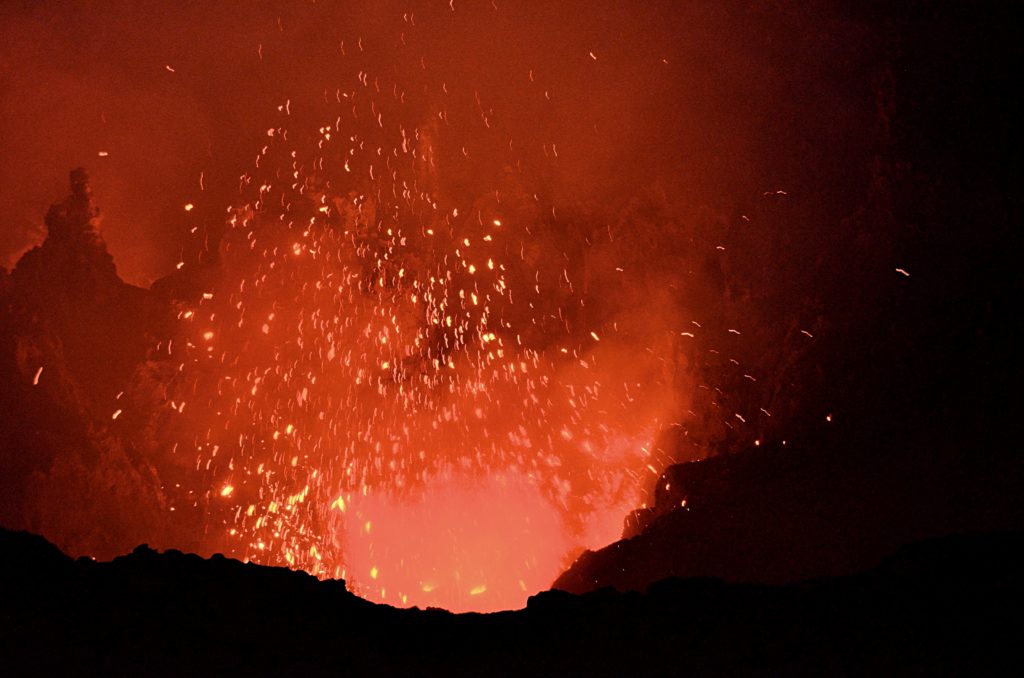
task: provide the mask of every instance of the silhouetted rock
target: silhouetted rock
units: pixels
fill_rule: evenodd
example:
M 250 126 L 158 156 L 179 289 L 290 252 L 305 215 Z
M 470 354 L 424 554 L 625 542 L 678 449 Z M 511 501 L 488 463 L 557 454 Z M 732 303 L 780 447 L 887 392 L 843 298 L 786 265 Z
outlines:
M 819 580 L 783 587 L 732 585 L 716 579 L 667 579 L 652 584 L 644 593 L 621 594 L 607 588 L 580 596 L 554 590 L 533 596 L 524 610 L 483 615 L 397 609 L 369 603 L 347 592 L 342 581 L 319 581 L 304 573 L 247 564 L 217 556 L 208 560 L 174 551 L 159 553 L 145 546 L 111 562 L 71 561 L 39 537 L 0 530 L 0 659 L 5 675 L 103 674 L 108 675 L 633 675 L 640 673 L 700 675 L 931 674 L 989 673 L 1006 665 L 1024 639 L 1024 625 L 1016 613 L 1024 598 L 1024 533 L 968 535 L 916 544 L 857 576 Z
M 808 252 L 826 274 L 801 282 L 828 301 L 827 313 L 807 320 L 806 331 L 751 341 L 784 364 L 795 354 L 785 343 L 815 337 L 797 380 L 793 369 L 779 369 L 764 411 L 736 407 L 730 383 L 700 391 L 724 409 L 769 423 L 750 441 L 751 426 L 737 426 L 740 444 L 707 446 L 706 454 L 739 449 L 739 453 L 668 467 L 652 489 L 645 508 L 630 515 L 622 541 L 582 556 L 554 585 L 577 593 L 607 586 L 637 591 L 666 576 L 717 576 L 733 582 L 782 582 L 854 572 L 910 541 L 964 532 L 1024 528 L 1024 474 L 1017 433 L 1021 392 L 1019 300 L 1024 279 L 1020 274 L 1019 195 L 1006 187 L 1019 183 L 1019 170 L 1006 153 L 1007 141 L 1016 137 L 1015 107 L 1003 106 L 1004 89 L 997 75 L 1010 57 L 999 40 L 1006 21 L 996 3 L 967 6 L 885 3 L 864 6 L 865 20 L 891 26 L 891 49 L 875 83 L 881 136 L 865 204 L 834 230 L 842 245 Z M 760 276 L 745 279 L 748 291 L 766 296 L 753 306 L 767 309 L 792 298 L 769 283 L 784 280 L 773 267 L 786 265 L 788 243 L 744 264 Z M 743 230 L 744 239 L 764 237 L 763 227 Z M 773 226 L 800 215 L 777 212 Z M 722 357 L 736 384 L 745 378 Z M 806 424 L 778 415 L 798 410 Z M 667 434 L 657 444 L 679 449 Z M 751 371 L 761 389 L 765 375 Z M 949 51 L 953 42 L 969 48 Z
M 51 207 L 46 217 L 49 234 L 42 244 L 26 253 L 12 272 L 9 296 L 15 332 L 29 342 L 34 335 L 60 342 L 63 361 L 79 383 L 88 393 L 91 401 L 109 412 L 114 398 L 148 349 L 145 324 L 151 315 L 147 291 L 125 283 L 118 277 L 114 263 L 98 230 L 99 211 L 93 206 L 87 173 L 80 168 L 71 172 L 71 197 Z
M 813 444 L 806 441 L 798 446 L 766 445 L 749 451 L 668 467 L 657 482 L 654 506 L 643 514 L 650 523 L 631 536 L 595 552 L 585 552 L 552 586 L 578 593 L 610 586 L 620 590 L 645 590 L 652 582 L 671 576 L 716 576 L 730 581 L 780 584 L 815 577 L 844 575 L 860 570 L 907 543 L 928 538 L 974 531 L 1024 530 L 1024 503 L 1019 500 L 1024 471 L 1014 453 L 968 454 L 964 451 L 997 444 L 972 430 L 958 432 L 938 425 L 932 431 L 907 433 L 898 438 L 882 438 L 870 429 L 836 424 L 836 430 Z
M 160 487 L 150 464 L 110 429 L 126 406 L 118 395 L 127 390 L 137 369 L 154 343 L 152 333 L 168 309 L 146 290 L 122 282 L 98 230 L 99 212 L 93 205 L 87 175 L 81 167 L 71 172 L 71 196 L 50 208 L 46 218 L 49 234 L 43 243 L 25 254 L 12 272 L 0 278 L 0 524 L 42 531 L 72 552 L 112 556 L 146 536 L 144 520 L 159 511 Z

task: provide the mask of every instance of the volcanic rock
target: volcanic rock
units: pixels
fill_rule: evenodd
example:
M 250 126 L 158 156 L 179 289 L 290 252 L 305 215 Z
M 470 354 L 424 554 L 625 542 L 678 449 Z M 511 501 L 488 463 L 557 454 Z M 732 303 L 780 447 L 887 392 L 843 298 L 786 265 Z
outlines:
M 10 527 L 28 527 L 45 533 L 70 551 L 112 556 L 145 536 L 141 529 L 146 516 L 158 510 L 160 491 L 151 468 L 110 431 L 124 407 L 119 398 L 152 344 L 151 329 L 167 311 L 148 291 L 122 282 L 98 229 L 100 212 L 93 206 L 87 174 L 81 168 L 71 172 L 71 196 L 50 208 L 46 220 L 49 231 L 44 243 L 26 253 L 11 273 L 0 277 L 0 444 L 0 523 Z M 136 507 L 131 516 L 121 509 L 129 505 Z
M 779 444 L 667 468 L 658 481 L 653 508 L 633 514 L 633 533 L 618 542 L 595 552 L 586 552 L 552 585 L 577 594 L 609 586 L 622 591 L 643 591 L 654 582 L 669 576 L 714 576 L 733 582 L 781 584 L 816 577 L 845 575 L 862 569 L 904 544 L 923 539 L 975 531 L 1024 529 L 1024 505 L 1018 500 L 1024 472 L 1013 455 L 964 455 L 976 442 L 941 429 L 923 437 L 876 440 L 843 425 L 813 446 L 806 442 L 797 449 Z M 637 516 L 648 523 L 643 530 Z
M 779 587 L 728 584 L 716 579 L 665 579 L 638 593 L 622 594 L 606 589 L 579 596 L 553 590 L 532 597 L 524 610 L 483 615 L 397 609 L 367 602 L 347 592 L 342 581 L 319 581 L 304 573 L 247 564 L 217 556 L 208 560 L 175 551 L 159 553 L 144 546 L 111 562 L 71 561 L 38 536 L 0 530 L 0 662 L 6 675 L 527 675 L 717 675 L 870 674 L 990 673 L 1005 666 L 1024 638 L 1024 627 L 1015 613 L 1024 601 L 1024 533 L 966 535 L 912 545 L 861 574 Z

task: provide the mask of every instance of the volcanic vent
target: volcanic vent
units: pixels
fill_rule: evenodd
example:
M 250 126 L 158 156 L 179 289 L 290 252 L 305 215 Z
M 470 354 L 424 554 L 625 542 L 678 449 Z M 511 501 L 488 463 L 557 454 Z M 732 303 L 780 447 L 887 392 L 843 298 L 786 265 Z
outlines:
M 7 512 L 76 555 L 113 556 L 143 542 L 303 569 L 344 580 L 358 593 L 385 603 L 485 610 L 514 607 L 551 583 L 582 549 L 600 547 L 621 535 L 623 517 L 644 504 L 666 465 L 776 439 L 801 395 L 797 367 L 827 330 L 815 286 L 836 260 L 815 250 L 823 238 L 853 241 L 858 222 L 837 235 L 810 237 L 806 225 L 849 212 L 839 200 L 808 201 L 825 188 L 845 199 L 864 177 L 836 177 L 837 156 L 862 169 L 872 150 L 845 132 L 871 127 L 875 102 L 854 106 L 826 130 L 785 95 L 792 83 L 781 75 L 751 96 L 748 77 L 766 63 L 790 64 L 822 38 L 812 30 L 804 41 L 706 45 L 714 61 L 732 68 L 709 74 L 673 53 L 684 24 L 693 36 L 720 34 L 730 17 L 655 7 L 649 15 L 624 9 L 584 16 L 569 40 L 545 30 L 565 9 L 535 15 L 485 4 L 466 8 L 424 3 L 423 11 L 395 14 L 371 31 L 325 28 L 318 5 L 270 21 L 271 33 L 211 41 L 198 63 L 185 54 L 159 54 L 160 85 L 220 105 L 201 158 L 187 161 L 187 183 L 120 195 L 117 178 L 138 172 L 132 144 L 86 135 L 100 193 L 114 220 L 108 240 L 129 280 L 142 279 L 125 243 L 144 233 L 177 229 L 173 246 L 145 245 L 179 257 L 176 270 L 144 289 L 122 283 L 96 230 L 86 182 L 50 214 L 48 239 L 3 280 L 10 321 L 3 337 L 12 385 L 11 484 L 19 489 Z M 779 137 L 808 138 L 829 154 L 747 163 L 752 111 L 736 104 L 754 95 Z M 607 39 L 617 18 L 653 40 L 651 51 Z M 124 227 L 122 206 L 141 203 L 158 223 Z M 155 105 L 145 101 L 92 116 L 104 122 Z M 158 146 L 140 144 L 156 177 L 163 161 Z M 829 76 L 809 78 L 825 94 L 842 88 Z M 805 397 L 810 417 L 822 421 L 826 405 Z M 169 145 L 204 147 L 190 132 Z M 467 60 L 448 40 L 458 40 L 480 58 Z M 251 61 L 231 61 L 238 39 Z M 68 238 L 67 219 L 90 226 Z M 524 35 L 544 42 L 534 55 Z M 790 200 L 791 184 L 806 197 Z
M 164 410 L 175 420 L 174 456 L 193 468 L 174 505 L 200 502 L 209 516 L 212 541 L 231 554 L 346 579 L 357 592 L 384 602 L 492 610 L 524 603 L 526 596 L 544 588 L 579 549 L 607 544 L 620 533 L 622 516 L 639 503 L 652 475 L 670 460 L 651 454 L 650 442 L 678 408 L 672 306 L 666 298 L 661 314 L 638 314 L 623 301 L 596 296 L 608 277 L 620 276 L 612 230 L 569 236 L 546 204 L 512 170 L 492 191 L 466 204 L 431 190 L 434 137 L 430 125 L 409 126 L 398 96 L 399 85 L 360 77 L 351 91 L 338 90 L 328 126 L 295 129 L 288 109 L 268 132 L 255 169 L 242 178 L 243 201 L 233 209 L 218 251 L 218 270 L 197 298 L 178 304 L 179 331 L 162 346 L 178 365 Z

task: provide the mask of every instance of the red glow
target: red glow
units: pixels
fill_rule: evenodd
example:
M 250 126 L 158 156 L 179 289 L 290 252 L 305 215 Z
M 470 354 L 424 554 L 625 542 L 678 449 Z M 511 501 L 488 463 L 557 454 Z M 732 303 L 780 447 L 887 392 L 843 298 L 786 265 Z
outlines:
M 470 203 L 415 187 L 436 183 L 434 123 L 406 123 L 404 107 L 376 94 L 362 73 L 357 88 L 328 110 L 332 124 L 307 137 L 301 125 L 293 132 L 287 103 L 251 174 L 242 177 L 244 204 L 233 210 L 220 250 L 222 278 L 179 313 L 181 335 L 171 349 L 180 362 L 170 425 L 181 433 L 176 453 L 188 469 L 178 499 L 205 510 L 212 547 L 259 562 L 299 567 L 322 576 L 345 576 L 360 594 L 393 604 L 488 610 L 521 606 L 527 596 L 545 588 L 579 549 L 600 546 L 618 537 L 622 519 L 667 461 L 649 452 L 650 441 L 676 408 L 679 391 L 672 382 L 671 308 L 655 290 L 640 309 L 605 303 L 601 319 L 590 321 L 581 310 L 605 301 L 585 292 L 594 270 L 621 279 L 611 239 L 586 262 L 558 232 L 552 212 L 513 184 L 501 186 Z
M 535 484 L 521 477 L 503 475 L 485 479 L 446 477 L 432 479 L 424 492 L 403 498 L 387 494 L 353 497 L 342 521 L 346 554 L 346 578 L 353 590 L 368 598 L 400 606 L 439 607 L 455 611 L 475 610 L 486 611 L 521 607 L 529 594 L 546 588 L 565 565 L 566 529 L 555 508 Z

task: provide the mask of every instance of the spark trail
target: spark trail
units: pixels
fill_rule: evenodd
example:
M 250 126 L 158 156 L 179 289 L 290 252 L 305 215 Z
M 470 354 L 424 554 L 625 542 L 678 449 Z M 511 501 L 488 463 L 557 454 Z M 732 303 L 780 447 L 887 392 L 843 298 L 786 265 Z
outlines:
M 662 355 L 632 350 L 630 332 L 614 327 L 590 327 L 579 312 L 591 295 L 567 272 L 586 255 L 559 250 L 564 235 L 538 198 L 500 186 L 473 201 L 451 198 L 438 188 L 438 127 L 409 106 L 400 87 L 360 72 L 352 89 L 336 91 L 315 109 L 324 121 L 307 127 L 293 114 L 294 101 L 279 107 L 279 123 L 268 130 L 252 171 L 240 178 L 241 195 L 219 247 L 219 277 L 202 297 L 180 309 L 181 333 L 170 349 L 181 365 L 169 404 L 181 421 L 177 455 L 193 468 L 180 492 L 206 511 L 211 538 L 234 556 L 346 579 L 351 589 L 367 597 L 392 604 L 487 610 L 515 607 L 549 584 L 574 553 L 617 539 L 625 512 L 636 506 L 664 460 L 652 459 L 647 446 L 672 408 L 671 386 L 656 377 Z

